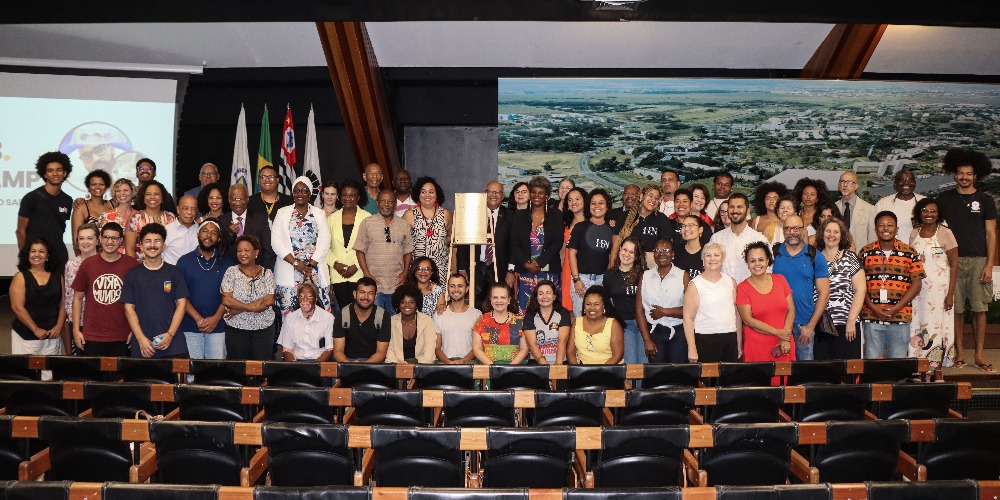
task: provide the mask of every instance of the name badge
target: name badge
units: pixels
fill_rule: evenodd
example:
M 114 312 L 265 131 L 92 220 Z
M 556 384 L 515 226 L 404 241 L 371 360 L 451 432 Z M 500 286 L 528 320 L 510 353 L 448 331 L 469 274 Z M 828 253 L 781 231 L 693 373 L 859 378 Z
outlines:
M 879 301 L 882 303 L 887 303 L 888 301 L 888 290 L 884 288 L 881 288 L 879 292 Z

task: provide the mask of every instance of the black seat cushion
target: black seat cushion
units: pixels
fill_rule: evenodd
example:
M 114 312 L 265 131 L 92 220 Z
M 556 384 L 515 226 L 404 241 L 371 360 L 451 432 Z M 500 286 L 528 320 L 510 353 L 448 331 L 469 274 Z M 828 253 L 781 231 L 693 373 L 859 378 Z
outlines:
M 85 419 L 70 417 L 40 417 L 38 423 L 38 437 L 48 442 L 51 468 L 46 474 L 46 480 L 64 480 L 96 482 L 129 480 L 129 469 L 133 464 L 129 443 L 121 440 L 121 419 L 105 419 L 101 418 Z
M 341 363 L 339 363 L 337 367 L 337 375 L 340 387 L 359 389 L 397 389 L 396 367 L 394 364 Z
M 330 425 L 271 423 L 265 422 L 262 427 L 263 444 L 268 447 L 268 460 L 272 486 L 306 486 L 349 485 L 353 484 L 354 454 L 348 447 L 348 430 L 345 426 Z
M 793 417 L 796 421 L 805 422 L 850 421 L 861 420 L 865 418 L 865 411 L 871 400 L 872 393 L 871 386 L 867 384 L 843 384 L 839 385 L 813 385 L 805 388 L 805 402 L 794 405 Z
M 621 425 L 683 425 L 690 423 L 690 412 L 695 406 L 696 394 L 693 388 L 650 389 L 645 388 L 626 391 L 625 406 L 620 412 L 616 424 Z
M 909 440 L 909 425 L 907 421 L 898 420 L 882 421 L 865 420 L 849 422 L 827 422 L 827 444 L 817 446 L 810 463 L 819 469 L 820 481 L 834 483 L 877 481 L 888 481 L 896 479 L 896 469 L 901 445 Z
M 910 379 L 918 373 L 919 369 L 919 362 L 917 358 L 903 358 L 899 359 L 865 359 L 863 362 L 863 372 L 859 378 L 859 383 L 894 383 Z
M 334 420 L 334 408 L 329 405 L 330 392 L 326 389 L 315 388 L 263 387 L 260 391 L 260 401 L 265 413 L 265 421 L 295 423 L 332 424 Z
M 804 360 L 791 363 L 790 372 L 786 382 L 787 385 L 837 384 L 842 383 L 847 375 L 847 364 L 846 360 Z
M 407 500 L 528 500 L 529 496 L 529 491 L 525 488 L 485 489 L 453 488 L 434 488 L 414 487 L 409 489 Z
M 643 500 L 679 500 L 683 499 L 682 488 L 678 487 L 645 488 L 637 487 L 629 487 L 627 488 L 567 488 L 563 490 L 563 500 L 630 500 L 634 499 Z
M 605 402 L 605 391 L 574 391 L 570 392 L 554 391 L 536 391 L 535 396 L 535 407 L 533 413 L 533 425 L 537 427 L 566 426 L 589 427 L 597 427 L 602 425 Z
M 443 426 L 471 427 L 512 427 L 516 425 L 515 395 L 513 391 L 445 391 L 443 395 Z
M 217 500 L 219 493 L 219 485 L 174 485 L 152 484 L 107 483 L 102 486 L 102 500 Z
M 211 386 L 188 384 L 177 384 L 174 390 L 174 396 L 179 408 L 179 412 L 181 420 L 220 422 L 244 422 L 248 420 L 246 407 L 242 403 L 242 387 Z
M 489 369 L 490 379 L 490 389 L 497 390 L 550 390 L 550 367 L 546 365 L 491 365 Z
M 41 416 L 45 415 L 60 416 L 73 416 L 75 412 L 73 402 L 63 400 L 63 386 L 61 382 L 21 381 L 0 381 L 0 398 L 8 415 L 23 416 Z
M 766 387 L 771 385 L 771 381 L 775 374 L 775 362 L 742 362 L 740 363 L 719 363 L 719 375 L 715 382 L 718 387 Z
M 259 486 L 254 488 L 253 495 L 253 500 L 369 500 L 372 496 L 371 487 L 330 486 L 306 488 L 267 486 Z
M 680 426 L 608 427 L 602 428 L 602 447 L 598 454 L 593 468 L 596 487 L 650 487 L 683 486 L 683 452 L 687 448 L 690 439 L 689 427 L 685 425 Z
M 46 368 L 52 371 L 53 380 L 60 381 L 103 381 L 108 380 L 107 373 L 101 370 L 102 365 L 102 361 L 100 357 L 77 356 L 48 356 L 46 359 Z
M 41 371 L 30 368 L 29 361 L 30 359 L 29 355 L 9 355 L 0 355 L 0 380 L 40 380 Z
M 125 382 L 137 382 L 153 384 L 176 384 L 178 381 L 178 376 L 173 371 L 174 360 L 169 358 L 141 358 L 119 357 L 117 360 L 117 371 Z
M 717 391 L 715 406 L 708 406 L 706 410 L 706 421 L 712 423 L 767 423 L 778 422 L 780 405 L 784 402 L 784 387 L 721 387 Z
M 646 389 L 686 387 L 692 388 L 697 386 L 701 376 L 701 365 L 697 363 L 690 363 L 688 364 L 648 364 L 644 365 L 644 376 L 642 382 L 642 387 Z
M 84 386 L 84 397 L 90 404 L 95 418 L 120 418 L 135 419 L 138 411 L 144 411 L 151 415 L 159 414 L 159 405 L 151 400 L 151 391 L 149 383 L 119 382 L 86 382 Z
M 377 486 L 399 487 L 410 486 L 443 487 L 463 487 L 465 482 L 464 454 L 460 448 L 461 433 L 459 428 L 409 428 L 376 426 L 371 429 L 371 438 L 375 464 L 372 478 Z
M 730 424 L 713 426 L 713 447 L 703 449 L 701 455 L 701 468 L 707 472 L 709 485 L 768 485 L 783 484 L 788 480 L 792 448 L 798 443 L 798 430 L 795 424 L 786 424 Z
M 483 486 L 497 488 L 517 487 L 538 488 L 559 488 L 571 486 L 573 455 L 575 447 L 575 433 L 572 427 L 550 427 L 546 428 L 491 428 L 487 430 L 487 448 L 483 460 Z
M 475 381 L 473 377 L 473 365 L 448 365 L 416 364 L 413 368 L 413 375 L 416 388 L 421 389 L 450 390 L 469 390 L 475 388 Z
M 888 402 L 879 402 L 877 414 L 879 418 L 887 420 L 892 419 L 926 419 L 947 418 L 950 403 L 957 397 L 958 387 L 956 383 L 898 383 L 892 385 L 892 400 Z
M 240 470 L 243 465 L 237 448 L 234 443 L 234 423 L 170 421 L 150 421 L 149 428 L 150 440 L 156 444 L 156 458 L 160 482 L 174 484 L 217 484 L 225 486 L 238 486 L 240 482 Z
M 627 365 L 567 365 L 567 372 L 568 378 L 566 382 L 568 390 L 602 390 L 623 389 L 626 377 Z
M 354 389 L 352 393 L 352 405 L 355 410 L 355 419 L 353 423 L 357 425 L 419 426 L 425 425 L 426 413 L 423 408 L 423 397 L 420 390 L 362 390 Z
M 239 387 L 250 384 L 250 380 L 246 373 L 246 362 L 238 360 L 221 360 L 191 359 L 190 364 L 190 371 L 194 378 L 193 382 L 196 384 L 216 386 Z
M 313 361 L 264 361 L 262 371 L 268 385 L 276 387 L 323 388 L 323 381 L 321 375 L 321 364 Z
M 892 482 L 878 483 L 867 483 L 867 500 L 978 500 L 980 497 L 978 483 L 971 480 L 961 480 L 957 481 Z
M 68 500 L 71 483 L 70 481 L 21 481 L 10 484 L 6 489 L 6 500 Z
M 956 480 L 960 479 L 993 480 L 1000 478 L 1000 421 L 994 420 L 975 421 L 975 420 L 941 419 L 935 421 L 935 441 L 923 444 L 917 462 L 926 466 L 928 480 Z
M 833 491 L 830 484 L 805 484 L 801 485 L 746 486 L 716 486 L 716 499 L 721 500 L 833 500 Z

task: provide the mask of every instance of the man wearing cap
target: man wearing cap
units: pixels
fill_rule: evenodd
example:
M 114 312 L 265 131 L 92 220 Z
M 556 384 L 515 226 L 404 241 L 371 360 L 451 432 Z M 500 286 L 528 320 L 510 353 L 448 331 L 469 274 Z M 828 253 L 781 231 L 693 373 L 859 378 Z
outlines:
M 199 225 L 197 231 L 197 248 L 181 257 L 177 262 L 177 268 L 182 274 L 188 287 L 189 297 L 180 329 L 184 335 L 190 357 L 194 359 L 226 359 L 225 338 L 225 325 L 222 319 L 225 311 L 220 292 L 221 283 L 226 269 L 234 265 L 234 261 L 217 249 L 222 233 L 221 224 L 215 218 L 208 218 Z M 181 204 L 185 203 L 182 197 Z
M 193 196 L 185 195 L 179 201 L 177 209 L 177 218 L 166 225 L 167 235 L 163 252 L 163 260 L 169 264 L 176 265 L 181 257 L 195 249 L 198 244 L 198 228 L 195 224 L 195 218 L 197 214 L 197 201 Z

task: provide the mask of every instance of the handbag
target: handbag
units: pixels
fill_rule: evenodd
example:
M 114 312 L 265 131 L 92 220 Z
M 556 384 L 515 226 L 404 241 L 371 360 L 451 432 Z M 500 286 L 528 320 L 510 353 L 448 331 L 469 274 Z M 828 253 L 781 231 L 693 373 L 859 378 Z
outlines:
M 831 315 L 828 310 L 825 310 L 821 318 L 819 326 L 819 330 L 827 334 L 834 336 L 839 336 L 839 332 L 837 330 L 835 326 Z

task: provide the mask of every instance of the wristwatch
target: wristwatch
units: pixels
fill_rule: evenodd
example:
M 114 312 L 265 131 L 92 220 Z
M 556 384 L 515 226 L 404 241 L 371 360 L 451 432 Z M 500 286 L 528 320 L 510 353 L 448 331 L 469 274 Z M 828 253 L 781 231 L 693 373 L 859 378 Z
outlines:
M 580 280 L 580 279 L 579 275 L 575 276 L 572 276 L 572 282 L 575 283 L 579 282 Z

